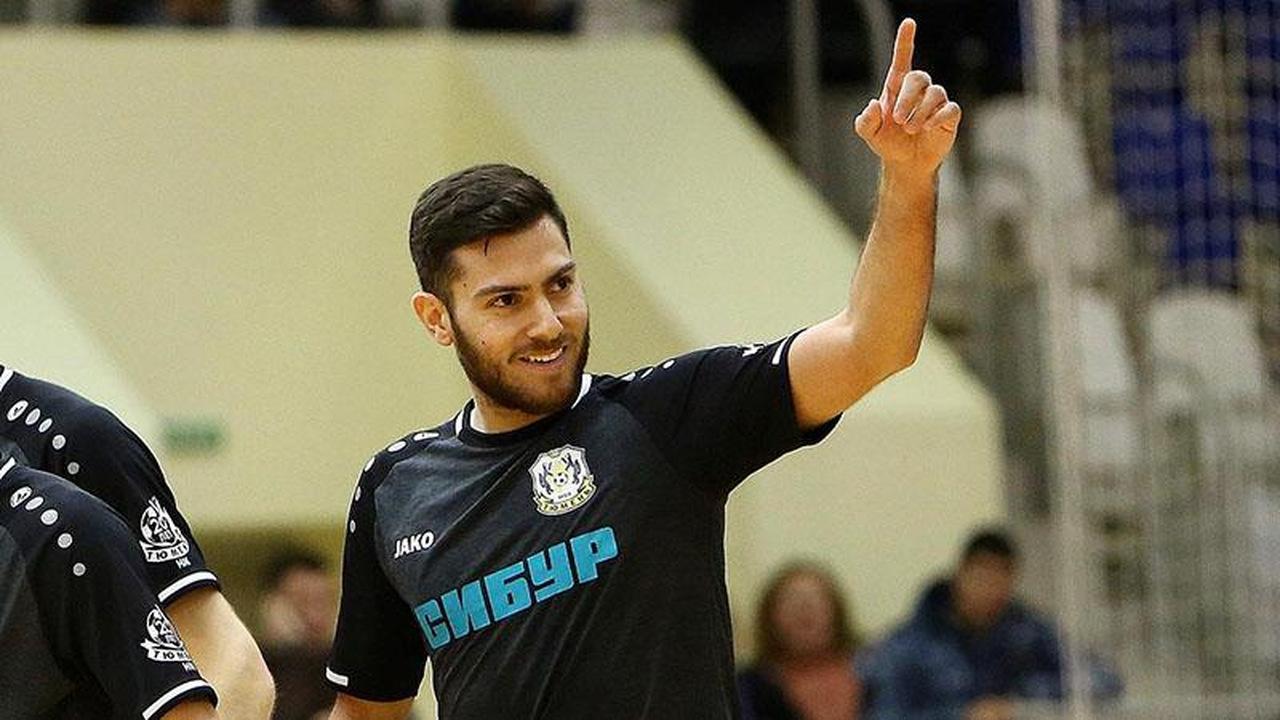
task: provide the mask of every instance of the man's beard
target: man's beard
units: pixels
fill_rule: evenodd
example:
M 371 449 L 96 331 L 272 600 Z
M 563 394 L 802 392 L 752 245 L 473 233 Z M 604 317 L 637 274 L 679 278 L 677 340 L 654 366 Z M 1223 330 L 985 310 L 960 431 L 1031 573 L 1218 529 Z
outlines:
M 455 322 L 453 329 L 457 357 L 468 379 L 479 391 L 503 408 L 520 411 L 530 415 L 541 416 L 551 414 L 569 405 L 575 398 L 588 357 L 590 341 L 589 323 L 584 329 L 575 367 L 569 377 L 569 383 L 562 391 L 536 395 L 527 388 L 522 388 L 507 377 L 508 359 L 495 360 L 486 356 L 467 336 Z M 565 349 L 566 354 L 575 350 L 575 344 L 571 343 Z M 537 348 L 523 352 L 538 352 Z

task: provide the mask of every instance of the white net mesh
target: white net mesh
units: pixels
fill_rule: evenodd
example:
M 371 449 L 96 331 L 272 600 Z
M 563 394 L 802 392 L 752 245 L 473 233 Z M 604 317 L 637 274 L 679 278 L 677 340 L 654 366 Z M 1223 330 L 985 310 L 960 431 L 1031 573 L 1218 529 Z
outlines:
M 1060 48 L 1039 46 L 1035 62 L 1060 71 L 1061 103 L 1025 103 L 1021 119 L 1037 129 L 1027 147 L 1052 167 L 1053 181 L 1030 204 L 1029 228 L 1040 227 L 1046 266 L 1067 278 L 1059 291 L 1038 282 L 1047 349 L 1070 347 L 1073 362 L 1045 362 L 1046 381 L 1072 400 L 1045 403 L 1050 427 L 1057 431 L 1051 519 L 1076 527 L 1059 550 L 1063 583 L 1078 602 L 1063 618 L 1076 653 L 1094 648 L 1117 663 L 1128 684 L 1126 700 L 1108 710 L 1078 688 L 1076 712 L 1120 717 L 1275 718 L 1280 710 L 1280 438 L 1275 381 L 1280 375 L 1280 5 L 1273 0 L 1042 0 L 1035 9 L 1057 13 Z M 1037 232 L 1027 232 L 1034 259 Z

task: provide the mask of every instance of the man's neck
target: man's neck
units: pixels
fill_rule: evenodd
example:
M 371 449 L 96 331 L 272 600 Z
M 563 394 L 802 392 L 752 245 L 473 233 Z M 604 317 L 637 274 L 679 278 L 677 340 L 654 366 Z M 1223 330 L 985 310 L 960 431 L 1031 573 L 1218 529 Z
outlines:
M 483 400 L 478 394 L 475 399 L 475 405 L 470 414 L 468 421 L 472 428 L 482 433 L 491 434 L 510 432 L 527 426 L 547 417 L 550 413 L 542 415 L 534 415 L 515 409 L 499 406 Z
M 558 408 L 548 413 L 534 414 L 498 403 L 474 385 L 471 385 L 474 408 L 466 419 L 471 428 L 486 434 L 494 434 L 515 431 L 560 412 L 564 407 Z M 582 375 L 574 393 L 565 407 L 571 407 L 590 385 L 590 376 Z

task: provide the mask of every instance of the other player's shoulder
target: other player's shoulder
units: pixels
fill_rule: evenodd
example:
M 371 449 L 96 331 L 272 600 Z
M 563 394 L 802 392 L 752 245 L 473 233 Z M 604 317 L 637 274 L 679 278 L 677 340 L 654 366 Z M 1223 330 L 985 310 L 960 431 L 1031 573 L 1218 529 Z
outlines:
M 23 374 L 7 367 L 0 370 L 0 392 L 5 401 L 4 411 L 15 416 L 24 416 L 32 410 L 41 409 L 46 412 L 75 412 L 95 406 L 93 402 L 69 389 L 60 385 Z M 14 410 L 15 406 L 22 408 L 21 412 Z
M 0 466 L 0 524 L 28 550 L 34 550 L 54 541 L 64 549 L 78 540 L 89 545 L 129 537 L 124 521 L 108 505 L 59 476 L 23 466 L 11 459 Z
M 126 426 L 108 409 L 63 386 L 19 373 L 10 368 L 4 368 L 0 373 L 0 412 L 4 413 L 2 420 L 29 427 L 36 432 L 80 437 L 101 435 L 116 436 L 129 432 Z

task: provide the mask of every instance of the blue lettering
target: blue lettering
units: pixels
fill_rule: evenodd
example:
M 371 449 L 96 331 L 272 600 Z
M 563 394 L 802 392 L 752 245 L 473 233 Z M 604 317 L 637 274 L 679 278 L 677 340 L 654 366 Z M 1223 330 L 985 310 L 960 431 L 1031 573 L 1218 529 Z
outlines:
M 527 561 L 530 577 L 535 587 L 535 598 L 539 602 L 569 589 L 575 584 L 569 561 L 568 551 L 565 543 L 559 543 L 544 551 L 529 557 Z
M 454 638 L 464 637 L 473 630 L 480 630 L 489 625 L 491 621 L 484 600 L 480 581 L 476 580 L 463 586 L 458 590 L 449 591 L 440 598 Z
M 570 539 L 569 543 L 571 547 L 578 579 L 581 584 L 598 578 L 597 567 L 600 563 L 617 556 L 617 547 L 615 538 L 612 528 L 606 527 Z
M 485 587 L 493 613 L 493 620 L 496 622 L 528 608 L 532 605 L 528 582 L 521 576 L 524 570 L 524 562 L 518 562 L 507 567 L 494 572 L 484 577 Z
M 599 565 L 618 556 L 617 540 L 611 527 L 606 527 L 570 538 L 567 543 L 559 543 L 522 561 L 510 565 L 441 595 L 438 599 L 430 599 L 415 608 L 415 615 L 431 648 L 436 651 L 451 642 L 525 610 L 534 604 L 569 590 L 577 584 L 591 582 L 599 577 Z
M 420 605 L 415 610 L 415 614 L 432 649 L 438 649 L 448 643 L 451 639 L 447 628 L 443 622 L 443 615 L 437 600 L 431 599 Z

